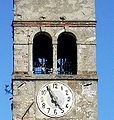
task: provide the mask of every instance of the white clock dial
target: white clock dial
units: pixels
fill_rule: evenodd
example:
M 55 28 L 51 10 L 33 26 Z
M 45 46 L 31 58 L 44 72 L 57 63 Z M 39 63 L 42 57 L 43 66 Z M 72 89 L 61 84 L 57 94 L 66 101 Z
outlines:
M 73 101 L 73 94 L 71 89 L 66 85 L 62 83 L 58 82 L 52 82 L 52 83 L 44 85 L 39 92 L 37 96 L 37 103 L 40 110 L 42 112 L 46 115 L 52 117 L 59 117 L 65 115 L 71 108 Z

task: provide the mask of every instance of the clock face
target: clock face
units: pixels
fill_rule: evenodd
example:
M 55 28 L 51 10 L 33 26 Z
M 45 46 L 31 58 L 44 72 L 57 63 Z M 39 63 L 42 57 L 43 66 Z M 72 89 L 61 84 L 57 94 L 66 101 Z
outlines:
M 58 82 L 52 82 L 52 83 L 44 85 L 39 92 L 37 96 L 37 103 L 40 110 L 42 112 L 46 115 L 52 117 L 59 117 L 65 115 L 71 108 L 73 101 L 73 97 L 72 90 L 66 85 L 62 83 Z

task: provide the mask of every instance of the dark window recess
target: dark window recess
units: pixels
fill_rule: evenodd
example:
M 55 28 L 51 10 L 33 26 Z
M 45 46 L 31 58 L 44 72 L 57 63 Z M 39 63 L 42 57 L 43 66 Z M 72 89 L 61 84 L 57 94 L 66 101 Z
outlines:
M 33 73 L 38 74 L 48 74 L 52 73 L 52 68 L 53 68 L 52 64 L 53 66 L 52 59 L 52 41 L 51 37 L 48 33 L 44 32 L 39 32 L 41 33 L 37 33 L 34 38 L 33 41 Z
M 63 32 L 63 33 L 59 35 L 58 40 L 57 55 L 57 70 L 58 74 L 77 74 L 77 52 L 76 39 L 75 35 L 69 32 Z

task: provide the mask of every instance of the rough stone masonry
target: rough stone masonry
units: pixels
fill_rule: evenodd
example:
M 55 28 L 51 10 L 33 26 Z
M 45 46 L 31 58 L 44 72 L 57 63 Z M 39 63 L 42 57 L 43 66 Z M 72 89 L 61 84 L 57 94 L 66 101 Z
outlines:
M 98 79 L 96 69 L 96 28 L 95 11 L 95 7 L 94 0 L 14 0 L 14 19 L 13 23 L 14 35 L 14 39 L 13 43 L 14 49 L 14 68 L 12 77 L 13 87 L 13 120 L 97 120 L 97 81 Z M 72 88 L 74 95 L 74 99 L 72 108 L 67 115 L 59 118 L 51 118 L 44 115 L 38 108 L 36 97 L 41 86 L 52 81 L 57 81 L 62 82 L 68 85 Z M 61 75 L 56 73 L 57 65 L 57 51 L 58 39 L 59 35 L 65 31 L 73 33 L 76 37 L 77 53 L 77 75 Z M 50 34 L 52 38 L 53 54 L 53 74 L 33 74 L 33 40 L 35 35 L 42 31 L 46 32 Z

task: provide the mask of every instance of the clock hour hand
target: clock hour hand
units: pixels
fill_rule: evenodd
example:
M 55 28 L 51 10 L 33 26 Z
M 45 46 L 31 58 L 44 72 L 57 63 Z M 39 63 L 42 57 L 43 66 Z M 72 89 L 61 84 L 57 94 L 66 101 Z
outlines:
M 60 105 L 59 105 L 57 101 L 56 102 L 56 107 L 57 105 L 59 109 L 63 111 L 63 110 Z

